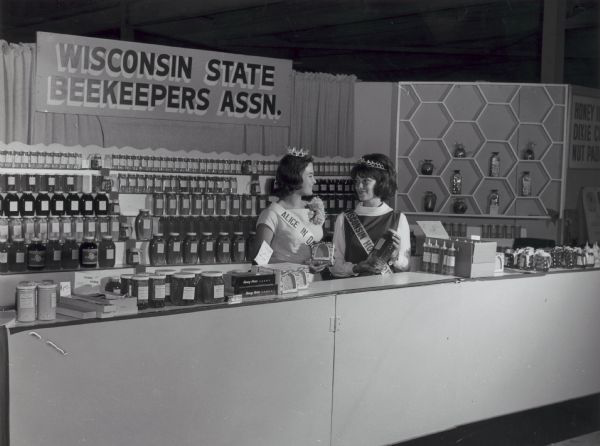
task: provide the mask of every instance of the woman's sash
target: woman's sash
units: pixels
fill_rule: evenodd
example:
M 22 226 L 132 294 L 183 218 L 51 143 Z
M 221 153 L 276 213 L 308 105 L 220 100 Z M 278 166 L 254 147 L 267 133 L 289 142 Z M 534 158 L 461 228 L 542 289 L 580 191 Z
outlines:
M 295 213 L 288 209 L 283 208 L 282 206 L 277 203 L 272 203 L 271 205 L 273 209 L 282 220 L 292 229 L 294 234 L 305 244 L 309 246 L 312 245 L 315 239 L 314 235 L 310 229 L 305 226 L 305 225 Z
M 346 210 L 348 211 L 344 211 L 344 215 L 349 224 L 362 247 L 363 247 L 368 256 L 374 248 L 374 244 L 367 232 L 362 223 L 355 212 L 351 210 Z M 381 274 L 391 274 L 392 271 L 387 263 L 381 272 Z

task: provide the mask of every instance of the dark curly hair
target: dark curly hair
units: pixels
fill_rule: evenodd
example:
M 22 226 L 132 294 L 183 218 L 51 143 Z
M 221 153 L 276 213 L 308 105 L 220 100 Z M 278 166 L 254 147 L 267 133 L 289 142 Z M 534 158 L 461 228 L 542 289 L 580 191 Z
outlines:
M 314 161 L 311 155 L 303 156 L 296 156 L 287 154 L 280 160 L 276 174 L 276 186 L 275 195 L 281 199 L 289 195 L 295 191 L 301 189 L 303 181 L 302 174 L 308 165 Z
M 372 167 L 363 162 L 359 162 L 352 167 L 350 175 L 354 181 L 356 177 L 367 178 L 373 178 L 376 182 L 374 192 L 375 195 L 385 201 L 389 201 L 394 195 L 397 189 L 395 169 L 389 157 L 383 154 L 376 153 L 362 156 L 362 160 L 381 163 L 384 167 L 383 169 Z

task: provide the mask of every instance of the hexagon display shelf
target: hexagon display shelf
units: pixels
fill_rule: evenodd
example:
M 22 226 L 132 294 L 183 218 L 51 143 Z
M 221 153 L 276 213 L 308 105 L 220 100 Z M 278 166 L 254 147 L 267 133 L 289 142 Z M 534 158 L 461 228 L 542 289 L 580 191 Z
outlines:
M 416 82 L 398 84 L 399 93 L 396 151 L 398 182 L 397 207 L 409 214 L 433 214 L 441 216 L 524 219 L 548 219 L 556 212 L 562 216 L 564 179 L 568 85 L 469 83 L 438 83 Z M 424 194 L 431 190 L 437 197 L 434 212 L 423 212 Z M 457 169 L 462 177 L 461 195 L 451 195 L 451 177 Z M 489 197 L 493 189 L 500 195 L 499 211 L 497 216 L 489 213 Z M 499 176 L 490 176 L 490 158 L 495 151 L 500 159 Z M 454 203 L 461 198 L 468 208 L 465 214 L 453 213 Z M 422 175 L 421 168 L 424 160 L 431 160 L 434 166 L 431 175 Z M 530 175 L 530 196 L 523 192 L 523 178 L 525 171 Z M 458 158 L 454 155 L 458 143 L 464 147 L 467 156 Z M 527 149 L 533 150 L 533 159 L 525 159 Z

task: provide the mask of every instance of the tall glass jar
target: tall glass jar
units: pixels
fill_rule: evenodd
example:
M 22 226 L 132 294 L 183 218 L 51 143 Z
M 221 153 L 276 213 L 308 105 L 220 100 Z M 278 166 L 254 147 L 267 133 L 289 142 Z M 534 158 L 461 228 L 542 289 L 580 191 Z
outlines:
M 132 297 L 137 297 L 137 306 L 139 310 L 142 310 L 148 308 L 149 290 L 149 278 L 147 275 L 135 274 L 132 279 Z
M 202 215 L 202 209 L 203 201 L 202 194 L 198 193 L 193 193 L 191 196 L 191 215 L 195 216 L 199 216 Z
M 8 272 L 9 268 L 8 260 L 9 252 L 9 245 L 7 237 L 0 237 L 0 273 Z
M 191 206 L 190 199 L 190 195 L 187 193 L 182 193 L 180 194 L 179 195 L 179 200 L 178 211 L 179 215 L 184 216 L 190 215 Z
M 170 301 L 175 305 L 181 306 L 182 305 L 190 305 L 194 303 L 196 294 L 195 277 L 194 273 L 183 273 L 176 273 L 172 276 L 170 290 Z
M 153 201 L 152 199 L 153 205 L 152 214 L 155 216 L 163 216 L 165 212 L 165 201 L 164 194 L 158 192 L 153 194 Z
M 119 240 L 120 234 L 120 219 L 119 215 L 112 215 L 109 217 L 110 231 L 113 240 Z
M 231 239 L 228 232 L 220 232 L 217 240 L 216 255 L 216 259 L 217 263 L 231 263 Z
M 46 248 L 46 269 L 57 270 L 61 268 L 61 250 L 62 252 L 61 244 L 58 237 L 51 237 L 48 241 Z
M 200 263 L 215 263 L 215 239 L 211 232 L 202 232 L 202 238 L 200 244 L 200 248 L 199 259 Z
M 61 216 L 65 215 L 65 197 L 61 191 L 55 191 L 51 199 L 50 210 L 52 215 L 57 216 Z
M 9 233 L 9 238 L 12 242 L 16 239 L 23 238 L 23 234 L 22 219 L 19 217 L 10 217 L 8 225 Z
M 29 243 L 35 236 L 35 218 L 31 217 L 24 217 L 22 220 L 22 233 L 26 243 Z
M 74 192 L 69 192 L 65 200 L 65 211 L 67 215 L 74 216 L 80 214 L 80 203 L 78 194 Z
M 23 238 L 19 237 L 13 239 L 11 244 L 10 244 L 8 256 L 8 265 L 9 271 L 14 272 L 21 272 L 26 270 L 26 248 L 25 243 Z
M 98 246 L 95 242 L 94 237 L 85 237 L 79 248 L 79 255 L 80 263 L 81 267 L 86 268 L 93 268 L 97 267 L 98 259 Z
M 204 201 L 203 205 L 204 215 L 207 216 L 214 216 L 215 214 L 215 196 L 212 194 L 205 194 L 204 197 Z
M 98 250 L 98 266 L 102 268 L 107 268 L 114 267 L 115 263 L 115 245 L 110 235 L 104 235 L 99 245 Z
M 98 216 L 96 224 L 96 240 L 102 240 L 106 236 L 111 236 L 110 227 L 110 222 L 108 217 L 104 216 Z
M 241 214 L 245 216 L 248 216 L 252 215 L 253 207 L 253 195 L 243 194 L 241 200 Z
M 177 195 L 178 194 L 172 193 L 167 193 L 166 196 L 166 215 L 173 216 L 177 215 L 178 204 Z
M 71 218 L 71 223 L 72 233 L 78 243 L 82 243 L 84 236 L 84 221 L 83 217 L 79 216 L 76 216 Z
M 64 269 L 74 269 L 78 268 L 79 264 L 79 245 L 73 237 L 68 237 L 65 241 L 62 246 L 61 255 L 61 267 Z
M 234 194 L 230 194 L 229 197 L 229 215 L 235 216 L 239 216 L 240 214 L 241 199 L 240 195 Z
M 136 239 L 140 241 L 147 241 L 151 240 L 152 236 L 152 219 L 150 215 L 150 210 L 146 209 L 140 209 L 138 214 L 135 220 Z
M 35 203 L 35 199 L 33 195 L 30 191 L 22 193 L 19 203 L 19 207 L 20 215 L 24 217 L 31 217 L 35 215 L 35 209 L 34 207 Z
M 166 275 L 160 274 L 155 273 L 149 277 L 149 306 L 152 308 L 161 308 L 165 306 L 166 294 Z
M 9 237 L 9 218 L 0 216 L 0 238 L 4 238 L 8 239 Z
M 41 191 L 37 196 L 35 200 L 35 211 L 36 215 L 41 216 L 49 216 L 50 212 L 50 197 L 46 191 Z
M 156 233 L 152 238 L 149 244 L 149 258 L 151 266 L 161 266 L 167 264 L 166 255 L 166 243 L 162 233 Z
M 19 208 L 19 198 L 17 194 L 12 192 L 10 192 L 5 195 L 3 202 L 4 213 L 8 217 L 15 217 L 20 215 Z
M 188 264 L 194 264 L 198 263 L 198 240 L 195 232 L 188 232 L 183 242 L 183 263 Z
M 89 193 L 83 193 L 80 198 L 80 211 L 81 215 L 86 216 L 92 216 L 94 213 L 94 197 Z
M 87 216 L 89 217 L 84 217 L 83 221 L 84 225 L 84 238 L 86 237 L 90 237 L 95 238 L 96 234 L 97 220 L 96 218 L 92 216 Z
M 98 192 L 94 198 L 93 207 L 95 215 L 100 216 L 104 216 L 108 215 L 109 207 L 109 200 L 105 192 Z
M 170 232 L 167 242 L 167 253 L 166 257 L 167 261 L 167 264 L 172 265 L 181 264 L 183 263 L 182 248 L 181 246 L 182 242 L 178 232 Z
M 27 268 L 30 270 L 40 270 L 44 269 L 46 261 L 46 247 L 39 238 L 35 237 L 31 239 L 31 243 L 28 245 L 27 252 Z
M 234 263 L 241 263 L 246 261 L 246 247 L 245 240 L 243 232 L 234 232 L 234 237 L 232 243 L 231 258 Z

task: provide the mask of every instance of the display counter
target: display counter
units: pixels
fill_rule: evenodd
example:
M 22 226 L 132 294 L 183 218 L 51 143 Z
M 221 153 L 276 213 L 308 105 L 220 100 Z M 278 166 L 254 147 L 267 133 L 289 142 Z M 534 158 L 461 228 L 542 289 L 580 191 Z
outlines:
M 456 426 L 600 392 L 600 359 L 596 349 L 600 331 L 600 272 L 594 269 L 546 274 L 506 274 L 499 278 L 464 280 L 422 273 L 402 273 L 387 277 L 364 277 L 313 283 L 309 289 L 290 296 L 248 301 L 239 305 L 202 306 L 143 313 L 136 316 L 90 321 L 58 321 L 49 325 L 4 326 L 0 351 L 2 356 L 1 415 L 3 445 L 63 444 L 192 445 L 385 445 L 442 431 Z

